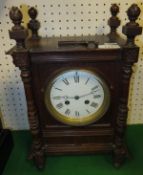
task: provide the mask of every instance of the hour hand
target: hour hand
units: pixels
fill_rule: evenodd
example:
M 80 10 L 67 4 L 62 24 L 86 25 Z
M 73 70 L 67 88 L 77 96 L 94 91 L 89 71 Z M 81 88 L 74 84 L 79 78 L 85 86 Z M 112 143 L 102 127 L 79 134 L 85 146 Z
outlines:
M 55 96 L 52 98 L 56 100 L 65 99 L 74 99 L 74 97 L 64 96 Z

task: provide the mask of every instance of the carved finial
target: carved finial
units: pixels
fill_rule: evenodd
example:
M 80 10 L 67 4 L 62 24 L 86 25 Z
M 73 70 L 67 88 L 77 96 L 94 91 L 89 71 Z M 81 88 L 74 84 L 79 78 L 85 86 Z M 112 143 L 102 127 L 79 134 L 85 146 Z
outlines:
M 16 40 L 17 48 L 23 48 L 25 47 L 25 43 L 24 42 L 27 36 L 28 36 L 28 32 L 27 31 L 21 24 L 23 16 L 21 12 L 18 7 L 12 7 L 9 13 L 10 18 L 14 24 L 15 25 L 11 28 L 13 29 L 9 31 L 10 38 Z
M 18 8 L 19 7 L 12 7 L 9 14 L 10 18 L 13 22 L 14 24 L 13 29 L 19 29 L 23 28 L 21 25 L 22 20 L 23 16 L 21 12 Z
M 140 27 L 138 23 L 135 21 L 137 20 L 139 16 L 141 11 L 139 7 L 138 8 L 137 4 L 132 4 L 130 8 L 127 10 L 127 14 L 130 21 L 131 22 L 127 23 L 124 27 L 123 25 L 123 32 L 127 37 L 127 43 L 125 43 L 129 46 L 135 46 L 135 45 L 134 41 L 136 36 L 141 34 L 142 32 L 142 27 Z
M 116 30 L 119 26 L 120 25 L 120 21 L 118 17 L 117 16 L 118 12 L 119 14 L 119 8 L 117 4 L 112 4 L 111 9 L 110 7 L 110 11 L 112 15 L 112 17 L 110 17 L 109 21 L 108 19 L 108 24 L 110 27 L 111 28 L 110 35 L 115 35 L 116 33 L 117 35 Z
M 127 14 L 130 21 L 135 22 L 139 16 L 141 11 L 139 7 L 138 8 L 137 4 L 132 4 L 130 8 L 127 10 Z
M 111 8 L 110 9 L 112 16 L 117 16 L 117 15 L 119 12 L 119 8 L 117 4 L 112 4 Z
M 28 28 L 32 31 L 32 35 L 31 38 L 34 39 L 39 39 L 38 33 L 39 27 L 40 29 L 40 24 L 38 20 L 36 20 L 37 14 L 38 14 L 37 10 L 33 7 L 31 7 L 28 11 L 28 13 L 31 19 L 28 24 Z

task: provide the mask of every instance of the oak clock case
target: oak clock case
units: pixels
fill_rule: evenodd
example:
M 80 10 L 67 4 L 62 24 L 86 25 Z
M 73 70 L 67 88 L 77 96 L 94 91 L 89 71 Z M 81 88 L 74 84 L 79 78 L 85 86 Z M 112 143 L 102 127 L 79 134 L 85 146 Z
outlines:
M 115 3 L 110 7 L 111 16 L 108 22 L 111 32 L 107 35 L 101 35 L 79 37 L 43 38 L 39 37 L 38 32 L 40 25 L 39 21 L 36 19 L 37 15 L 37 10 L 31 6 L 28 12 L 31 19 L 28 24 L 28 28 L 32 31 L 32 36 L 28 36 L 28 31 L 21 25 L 22 17 L 22 13 L 17 7 L 13 7 L 10 11 L 10 17 L 14 25 L 9 32 L 10 38 L 16 40 L 16 46 L 7 53 L 12 55 L 14 64 L 21 70 L 21 77 L 24 85 L 28 112 L 28 116 L 32 138 L 32 144 L 29 158 L 34 160 L 36 166 L 40 169 L 44 167 L 46 155 L 75 154 L 82 154 L 109 153 L 113 155 L 113 163 L 115 167 L 121 166 L 128 154 L 128 150 L 125 141 L 125 132 L 128 108 L 127 108 L 130 77 L 132 73 L 132 66 L 138 59 L 139 47 L 135 44 L 134 40 L 136 36 L 142 33 L 142 28 L 135 22 L 140 14 L 140 8 L 135 4 L 131 5 L 127 12 L 129 22 L 123 28 L 123 34 L 127 35 L 127 40 L 123 40 L 116 31 L 117 27 L 121 24 L 117 15 L 119 11 L 119 7 Z

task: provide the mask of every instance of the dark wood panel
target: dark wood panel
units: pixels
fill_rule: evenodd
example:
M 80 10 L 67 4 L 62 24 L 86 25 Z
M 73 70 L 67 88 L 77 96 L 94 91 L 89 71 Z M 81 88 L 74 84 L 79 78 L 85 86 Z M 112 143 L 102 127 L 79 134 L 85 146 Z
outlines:
M 70 144 L 59 144 L 55 145 L 49 144 L 45 145 L 45 152 L 49 155 L 62 155 L 69 154 L 67 155 L 75 154 L 73 155 L 78 154 L 88 154 L 103 153 L 107 153 L 112 151 L 112 143 L 92 143 L 94 144 L 89 143 L 89 144 L 76 145 Z
M 31 61 L 34 63 L 38 63 L 36 64 L 42 63 L 44 64 L 48 62 L 57 62 L 55 63 L 62 62 L 87 62 L 88 59 L 88 62 L 92 62 L 99 61 L 97 62 L 103 61 L 120 60 L 122 55 L 122 50 L 120 49 L 96 49 L 98 50 L 93 50 L 79 51 L 79 50 L 72 52 L 70 51 L 65 53 L 65 52 L 50 52 L 43 53 L 31 54 Z M 39 58 L 40 56 L 40 60 Z
M 97 123 L 114 123 L 115 117 L 112 117 L 112 121 L 110 116 L 114 116 L 116 115 L 118 99 L 119 97 L 121 77 L 120 75 L 122 64 L 120 61 L 112 61 L 108 62 L 108 66 L 107 67 L 106 62 L 92 63 L 78 63 L 78 64 L 73 62 L 71 63 L 66 63 L 62 64 L 58 63 L 52 63 L 42 64 L 44 63 L 38 64 L 39 65 L 33 63 L 32 68 L 32 74 L 34 74 L 33 81 L 33 87 L 35 87 L 33 90 L 35 95 L 34 96 L 36 103 L 37 107 L 39 110 L 39 115 L 40 115 L 39 119 L 42 127 L 47 127 L 51 125 L 63 125 L 63 124 L 55 120 L 48 111 L 45 106 L 44 97 L 44 92 L 48 82 L 55 73 L 56 71 L 56 74 L 58 69 L 59 73 L 61 71 L 66 67 L 66 69 L 78 68 L 92 70 L 100 74 L 100 75 L 107 83 L 110 88 L 111 96 L 111 101 L 110 108 L 105 117 L 101 118 Z M 40 61 L 41 57 L 39 57 Z M 118 78 L 115 77 L 117 76 Z

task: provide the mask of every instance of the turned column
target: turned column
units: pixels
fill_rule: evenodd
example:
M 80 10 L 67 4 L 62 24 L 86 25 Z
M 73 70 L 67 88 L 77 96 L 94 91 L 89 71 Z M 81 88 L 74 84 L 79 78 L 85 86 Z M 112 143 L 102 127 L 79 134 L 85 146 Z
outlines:
M 36 106 L 34 102 L 34 98 L 32 89 L 30 65 L 30 59 L 28 51 L 25 44 L 25 41 L 28 35 L 28 33 L 26 29 L 21 25 L 23 15 L 22 17 L 22 15 L 21 11 L 16 7 L 12 7 L 9 14 L 11 19 L 14 24 L 14 25 L 10 31 L 9 32 L 10 38 L 15 40 L 16 41 L 16 45 L 11 54 L 12 55 L 14 64 L 21 70 L 21 76 L 24 86 L 26 97 L 27 102 L 28 116 L 30 127 L 31 132 L 33 139 L 32 149 L 31 151 L 30 158 L 34 160 L 38 168 L 42 168 L 44 164 L 44 154 L 43 145 L 40 136 L 40 131 L 38 117 L 38 112 Z
M 135 4 L 134 4 L 128 9 L 127 14 L 130 21 L 124 26 L 123 27 L 123 32 L 127 37 L 127 41 L 125 45 L 123 47 L 123 53 L 122 76 L 122 82 L 120 98 L 119 103 L 117 118 L 116 125 L 115 145 L 114 146 L 114 165 L 117 167 L 119 167 L 122 163 L 127 155 L 128 152 L 126 147 L 124 143 L 124 141 L 126 126 L 128 110 L 128 95 L 130 80 L 132 73 L 132 65 L 136 62 L 138 61 L 139 47 L 135 45 L 135 37 L 140 34 L 142 33 L 142 29 L 136 21 L 138 17 L 140 14 L 140 8 Z

